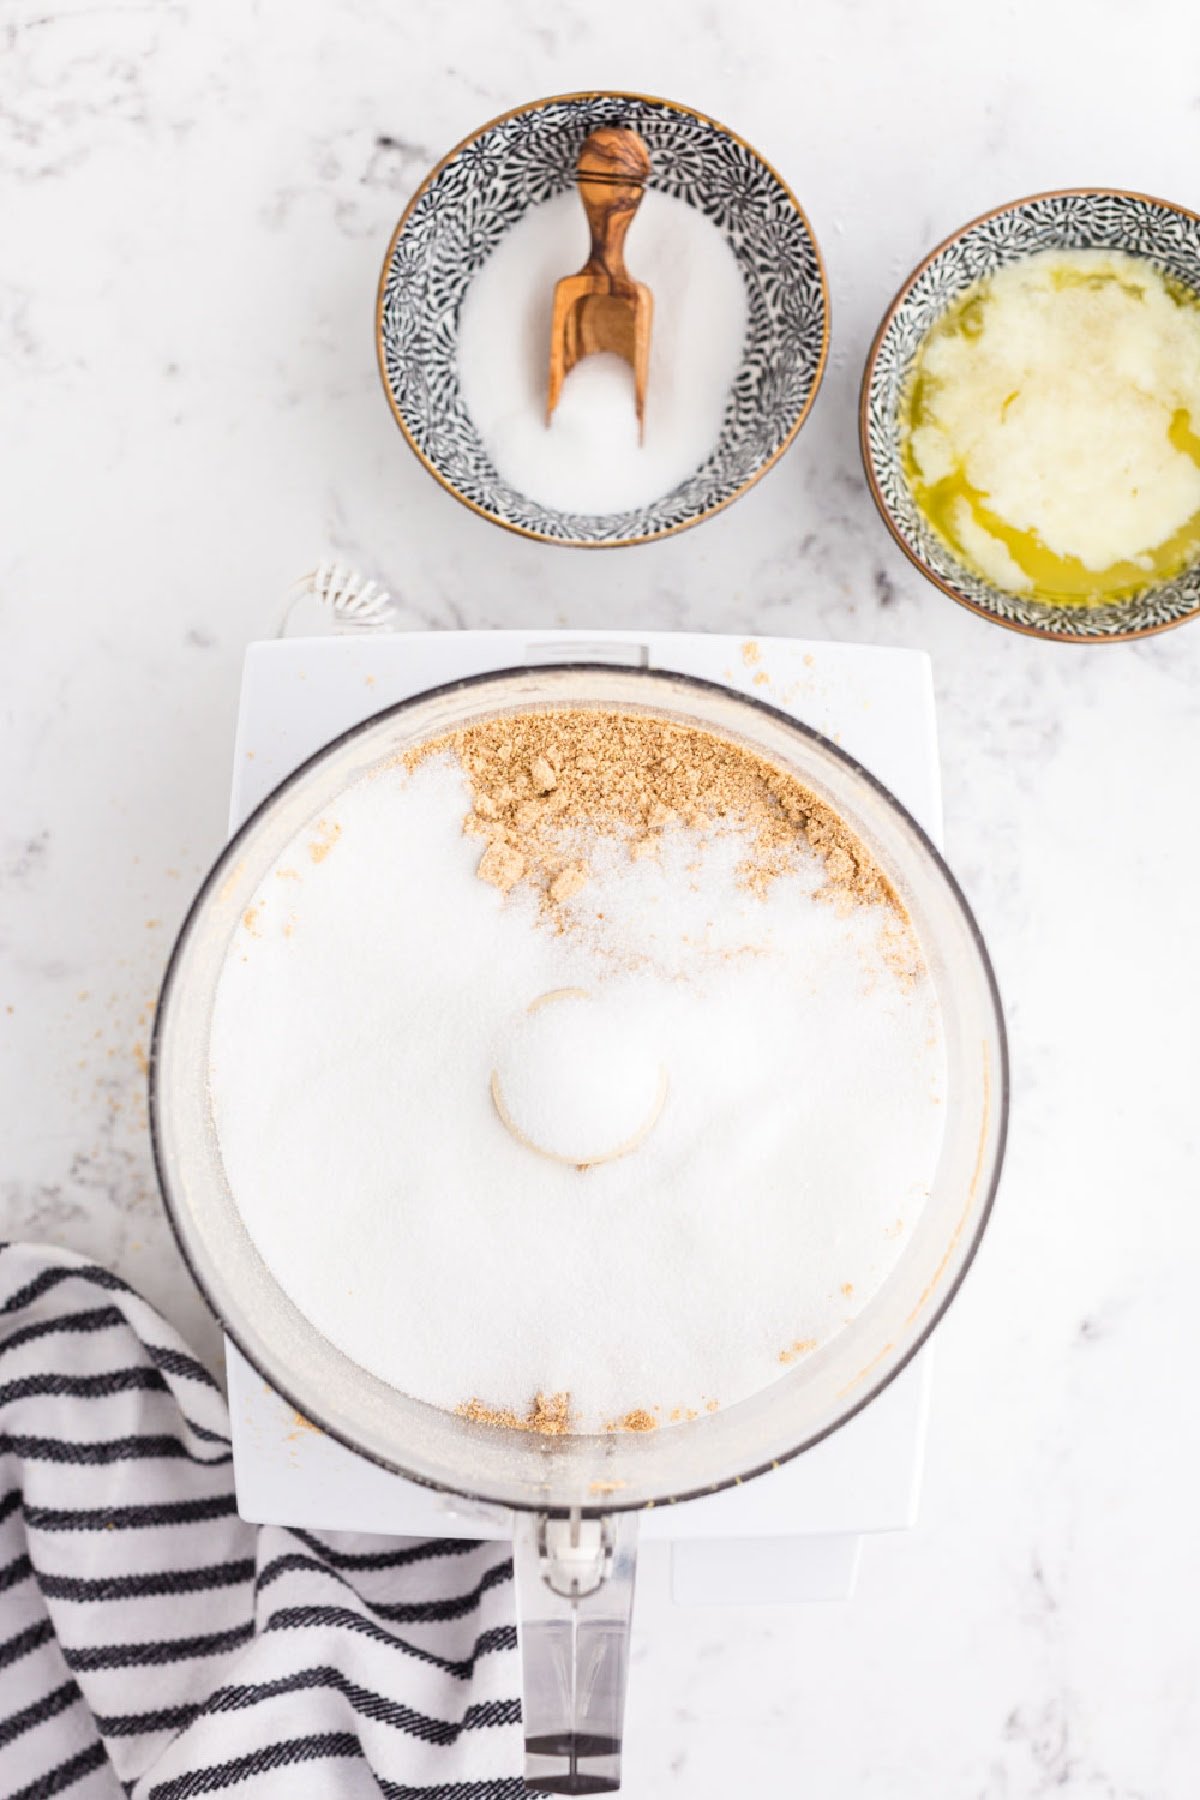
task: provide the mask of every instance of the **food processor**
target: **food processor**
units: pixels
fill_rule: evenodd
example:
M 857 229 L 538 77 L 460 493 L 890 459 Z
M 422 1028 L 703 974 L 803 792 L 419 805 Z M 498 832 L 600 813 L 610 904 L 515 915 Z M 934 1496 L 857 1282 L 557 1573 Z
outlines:
M 1002 1159 L 1007 1106 L 1005 1033 L 990 964 L 970 911 L 929 836 L 866 767 L 787 710 L 787 688 L 772 675 L 772 645 L 706 640 L 708 678 L 695 672 L 694 638 L 554 634 L 506 668 L 496 661 L 520 634 L 453 633 L 444 658 L 454 673 L 362 720 L 362 709 L 384 699 L 369 668 L 349 685 L 325 746 L 283 777 L 238 830 L 198 894 L 171 958 L 156 1022 L 151 1072 L 154 1145 L 163 1192 L 182 1251 L 241 1361 L 327 1440 L 420 1488 L 443 1493 L 513 1532 L 522 1668 L 527 1783 L 542 1792 L 602 1792 L 618 1787 L 630 1621 L 639 1522 L 732 1491 L 829 1439 L 886 1390 L 911 1362 L 956 1290 L 985 1226 Z M 555 706 L 643 711 L 729 736 L 792 772 L 846 821 L 890 878 L 917 931 L 941 1009 L 948 1061 L 946 1132 L 931 1196 L 899 1265 L 857 1319 L 765 1390 L 721 1412 L 653 1432 L 545 1437 L 474 1423 L 407 1398 L 337 1352 L 291 1304 L 254 1248 L 224 1180 L 207 1093 L 208 1031 L 215 988 L 231 936 L 265 871 L 295 834 L 354 780 L 428 739 L 507 712 Z M 322 648 L 289 643 L 295 690 Z M 369 645 L 357 645 L 359 670 L 372 660 Z

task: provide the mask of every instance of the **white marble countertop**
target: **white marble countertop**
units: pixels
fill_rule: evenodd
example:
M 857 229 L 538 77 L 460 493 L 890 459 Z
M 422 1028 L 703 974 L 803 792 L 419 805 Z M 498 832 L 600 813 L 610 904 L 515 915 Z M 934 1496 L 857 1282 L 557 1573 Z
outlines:
M 45 7 L 15 0 L 6 13 L 0 120 L 3 701 L 0 1230 L 69 1244 L 120 1268 L 211 1355 L 217 1338 L 167 1239 L 149 1164 L 141 1069 L 155 987 L 191 889 L 222 839 L 240 658 L 247 640 L 273 631 L 290 580 L 331 550 L 386 578 L 420 625 L 633 625 L 809 635 L 923 646 L 934 656 L 944 762 L 947 848 L 988 933 L 1009 1007 L 1016 1079 L 1011 1151 L 998 1212 L 974 1272 L 941 1332 L 922 1523 L 912 1535 L 868 1545 L 857 1600 L 841 1608 L 675 1614 L 640 1648 L 631 1704 L 631 1795 L 796 1791 L 829 1800 L 1180 1800 L 1197 1792 L 1200 1541 L 1191 1521 L 1200 1463 L 1196 1055 L 1200 626 L 1134 646 L 1086 649 L 1029 643 L 961 612 L 908 568 L 873 513 L 856 458 L 856 384 L 873 327 L 902 274 L 940 236 L 985 207 L 1044 186 L 1112 182 L 1200 206 L 1200 85 L 1192 8 L 1166 0 L 1043 6 L 1032 29 L 1018 5 L 744 0 L 737 7 L 521 4 L 399 9 L 379 0 Z M 674 542 L 591 555 L 525 543 L 476 519 L 433 485 L 405 448 L 378 389 L 370 324 L 379 260 L 400 207 L 431 161 L 487 116 L 534 95 L 607 84 L 669 95 L 714 113 L 754 141 L 800 192 L 826 254 L 833 295 L 833 358 L 812 419 L 783 463 L 734 509 Z

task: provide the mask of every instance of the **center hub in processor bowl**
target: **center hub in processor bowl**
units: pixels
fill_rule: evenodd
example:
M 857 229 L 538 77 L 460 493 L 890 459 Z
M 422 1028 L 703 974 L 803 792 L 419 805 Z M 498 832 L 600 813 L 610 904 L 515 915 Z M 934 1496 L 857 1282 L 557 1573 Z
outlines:
M 902 1254 L 931 1189 L 942 1141 L 946 1079 L 941 1014 L 919 945 L 899 899 L 861 840 L 791 773 L 729 736 L 641 712 L 567 705 L 498 715 L 420 745 L 350 786 L 277 857 L 243 913 L 217 983 L 210 1042 L 210 1103 L 229 1189 L 255 1246 L 292 1301 L 341 1352 L 403 1393 L 473 1419 L 540 1431 L 653 1430 L 747 1398 L 833 1338 L 868 1304 Z

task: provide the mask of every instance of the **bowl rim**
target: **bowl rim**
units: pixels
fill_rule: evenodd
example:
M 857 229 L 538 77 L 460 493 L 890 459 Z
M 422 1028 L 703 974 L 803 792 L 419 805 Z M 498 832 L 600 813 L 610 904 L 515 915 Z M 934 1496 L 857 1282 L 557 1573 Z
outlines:
M 465 135 L 429 170 L 411 196 L 389 238 L 377 284 L 375 314 L 375 342 L 378 371 L 390 410 L 408 445 L 426 470 L 454 499 L 489 522 L 526 539 L 567 548 L 600 549 L 627 548 L 677 535 L 724 511 L 767 474 L 791 446 L 812 409 L 826 372 L 831 338 L 830 288 L 823 255 L 810 219 L 789 183 L 749 140 L 701 110 L 661 96 L 614 88 L 580 90 L 544 96 L 505 110 Z M 822 299 L 822 336 L 813 382 L 807 398 L 784 438 L 772 455 L 729 496 L 691 517 L 655 531 L 618 539 L 563 538 L 510 521 L 465 495 L 447 479 L 416 442 L 398 406 L 387 377 L 383 335 L 384 294 L 394 252 L 417 204 L 451 162 L 487 133 L 514 118 L 558 104 L 603 99 L 639 101 L 652 106 L 662 106 L 706 124 L 748 151 L 778 184 L 799 217 L 813 247 Z
M 873 1366 L 855 1399 L 837 1418 L 770 1459 L 756 1461 L 738 1474 L 647 1501 L 625 1500 L 617 1493 L 579 1508 L 584 1517 L 649 1510 L 658 1505 L 677 1505 L 736 1487 L 796 1458 L 833 1436 L 883 1393 L 909 1367 L 942 1322 L 973 1268 L 993 1216 L 1008 1149 L 1012 1075 L 1008 1025 L 996 970 L 974 909 L 939 845 L 877 774 L 816 728 L 756 694 L 732 690 L 719 681 L 680 671 L 581 660 L 536 664 L 537 674 L 629 673 L 653 687 L 661 678 L 707 693 L 733 693 L 739 704 L 778 722 L 803 740 L 814 742 L 888 804 L 902 818 L 952 896 L 978 956 L 996 1032 L 996 1067 L 990 1071 L 990 1108 L 994 1108 L 995 1143 L 985 1190 L 961 1266 L 944 1286 L 893 1368 L 880 1377 Z M 290 1376 L 282 1383 L 276 1370 L 264 1368 L 200 1270 L 187 1236 L 163 1147 L 160 1075 L 167 1016 L 191 936 L 211 896 L 259 819 L 339 748 L 434 697 L 468 691 L 534 671 L 534 665 L 518 664 L 454 678 L 393 702 L 338 732 L 280 779 L 238 825 L 215 855 L 191 899 L 172 946 L 156 997 L 147 1057 L 146 1084 L 150 1145 L 158 1195 L 175 1245 L 200 1296 L 224 1334 L 259 1377 L 330 1439 L 376 1466 L 430 1490 L 485 1504 L 508 1504 L 474 1486 L 456 1486 L 408 1468 L 357 1442 L 343 1426 L 332 1424 L 311 1410 L 311 1401 L 297 1393 Z M 565 1517 L 564 1507 L 551 1505 L 540 1510 Z
M 878 513 L 901 551 L 926 579 L 961 606 L 989 622 L 1007 630 L 1045 641 L 1085 647 L 1136 641 L 1180 627 L 1195 618 L 1200 608 L 1180 617 L 1119 632 L 1092 636 L 1013 621 L 967 597 L 933 570 L 913 545 L 889 508 L 878 480 L 869 437 L 869 398 L 877 360 L 890 326 L 919 278 L 935 260 L 981 224 L 1039 201 L 1063 198 L 1111 198 L 1144 202 L 1200 224 L 1200 213 L 1172 201 L 1137 190 L 1102 186 L 1071 186 L 1036 191 L 985 210 L 942 238 L 915 266 L 903 280 L 884 313 L 867 353 L 860 384 L 858 418 L 860 452 L 867 483 Z

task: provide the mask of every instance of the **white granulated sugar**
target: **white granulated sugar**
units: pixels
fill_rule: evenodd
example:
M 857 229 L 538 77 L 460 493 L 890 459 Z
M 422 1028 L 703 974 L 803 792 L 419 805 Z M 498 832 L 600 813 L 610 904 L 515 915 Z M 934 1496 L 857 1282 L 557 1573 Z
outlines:
M 653 291 L 654 309 L 643 443 L 639 444 L 631 367 L 613 354 L 586 356 L 567 378 L 550 425 L 545 418 L 553 293 L 557 279 L 580 270 L 588 254 L 588 229 L 579 197 L 572 191 L 531 209 L 499 244 L 468 288 L 459 319 L 457 358 L 462 399 L 499 473 L 525 496 L 560 511 L 608 514 L 650 503 L 693 474 L 713 451 L 743 350 L 747 317 L 745 285 L 735 256 L 724 236 L 702 213 L 675 198 L 648 190 L 629 229 L 625 253 L 630 274 Z
M 569 1392 L 577 1424 L 593 1430 L 640 1408 L 666 1423 L 676 1411 L 731 1404 L 784 1374 L 783 1355 L 834 1335 L 869 1299 L 901 1254 L 934 1178 L 942 1131 L 944 1056 L 937 1003 L 926 976 L 904 986 L 887 951 L 896 916 L 883 906 L 843 908 L 814 898 L 823 868 L 809 850 L 759 898 L 736 882 L 747 841 L 737 830 L 701 834 L 679 823 L 663 833 L 658 854 L 635 860 L 616 837 L 592 858 L 589 884 L 570 902 L 571 928 L 556 933 L 520 886 L 506 897 L 475 876 L 481 842 L 461 831 L 471 796 L 460 768 L 448 754 L 362 781 L 280 859 L 239 926 L 219 982 L 211 1039 L 211 1097 L 227 1178 L 252 1238 L 290 1298 L 339 1349 L 395 1387 L 447 1409 L 474 1399 L 524 1415 L 535 1394 Z M 634 1149 L 583 1170 L 528 1148 L 500 1120 L 490 1087 L 497 1068 L 523 1132 L 556 1154 L 604 1153 L 651 1125 Z
M 653 1007 L 626 994 L 620 998 L 573 989 L 553 991 L 509 1023 L 494 1045 L 493 1098 L 510 1128 L 522 1140 L 543 1153 L 576 1165 L 605 1161 L 636 1146 L 657 1118 L 669 1079 L 657 1044 Z

